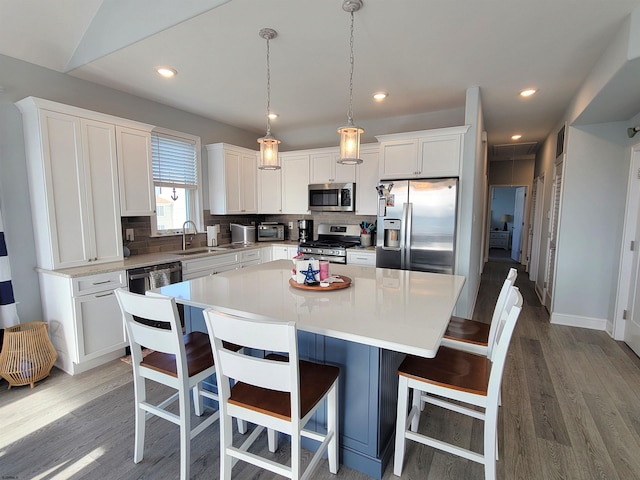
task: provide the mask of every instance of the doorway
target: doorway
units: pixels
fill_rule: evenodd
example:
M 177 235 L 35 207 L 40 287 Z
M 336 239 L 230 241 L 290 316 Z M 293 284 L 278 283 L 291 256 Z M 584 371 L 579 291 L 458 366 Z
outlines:
M 493 261 L 499 261 L 523 263 L 523 232 L 525 216 L 527 186 L 491 186 L 491 193 L 490 214 L 488 220 L 489 237 L 488 248 L 488 260 Z

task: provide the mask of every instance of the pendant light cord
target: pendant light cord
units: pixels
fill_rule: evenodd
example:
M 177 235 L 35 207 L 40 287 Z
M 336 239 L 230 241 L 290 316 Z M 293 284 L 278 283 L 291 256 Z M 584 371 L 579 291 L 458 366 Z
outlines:
M 267 136 L 270 135 L 270 116 L 269 118 L 270 112 L 270 40 L 267 36 L 267 47 L 266 51 L 267 69 L 267 133 L 266 131 Z
M 352 10 L 350 13 L 351 20 L 350 25 L 350 68 L 349 91 L 349 96 L 348 119 L 348 125 L 353 125 L 353 118 L 352 101 L 353 97 L 352 93 L 353 89 L 353 83 L 354 61 L 354 13 Z

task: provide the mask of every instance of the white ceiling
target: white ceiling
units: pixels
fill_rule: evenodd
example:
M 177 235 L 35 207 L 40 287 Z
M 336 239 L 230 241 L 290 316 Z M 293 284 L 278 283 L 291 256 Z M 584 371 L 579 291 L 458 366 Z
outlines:
M 266 127 L 266 42 L 257 34 L 263 26 L 275 29 L 279 36 L 271 41 L 271 106 L 281 117 L 272 123 L 272 133 L 283 142 L 281 150 L 337 144 L 336 128 L 346 122 L 348 102 L 349 47 L 349 14 L 342 10 L 342 0 L 121 0 L 0 0 L 0 53 L 233 125 L 262 135 Z M 575 93 L 628 14 L 640 5 L 640 0 L 364 0 L 364 7 L 355 14 L 355 63 L 353 105 L 355 123 L 366 129 L 365 141 L 375 141 L 373 135 L 464 124 L 465 90 L 473 86 L 480 86 L 490 146 L 509 144 L 511 133 L 522 133 L 522 143 L 540 142 L 555 127 Z M 169 65 L 179 72 L 175 79 L 164 80 L 153 71 L 159 65 Z M 520 89 L 531 86 L 540 89 L 538 95 L 526 100 L 517 96 Z M 375 104 L 370 95 L 379 90 L 390 92 L 388 100 Z M 621 115 L 640 110 L 639 97 Z M 606 120 L 627 120 L 614 114 L 608 110 Z M 597 120 L 598 112 L 591 110 L 589 115 Z

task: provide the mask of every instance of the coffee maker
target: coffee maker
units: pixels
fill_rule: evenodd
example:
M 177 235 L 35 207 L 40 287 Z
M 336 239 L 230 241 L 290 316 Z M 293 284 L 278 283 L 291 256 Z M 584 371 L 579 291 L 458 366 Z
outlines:
M 313 220 L 300 219 L 298 222 L 299 242 L 308 242 L 313 240 Z

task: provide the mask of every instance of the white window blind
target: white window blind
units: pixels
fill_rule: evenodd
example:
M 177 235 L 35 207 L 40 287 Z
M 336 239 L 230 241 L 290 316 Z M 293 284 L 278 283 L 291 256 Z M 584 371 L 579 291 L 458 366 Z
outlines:
M 173 137 L 168 135 L 152 134 L 152 144 L 153 176 L 155 185 L 178 188 L 190 188 L 197 189 L 198 184 L 197 161 L 195 142 L 180 138 Z

